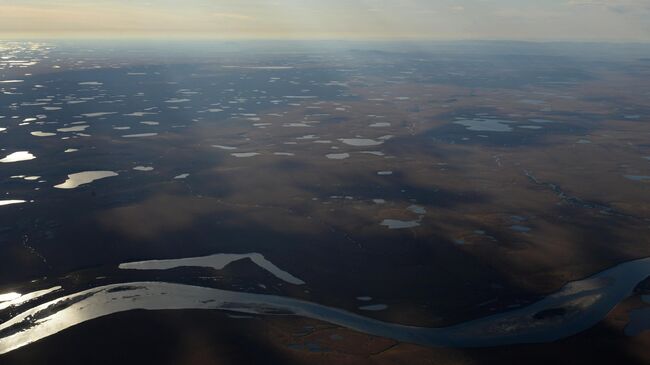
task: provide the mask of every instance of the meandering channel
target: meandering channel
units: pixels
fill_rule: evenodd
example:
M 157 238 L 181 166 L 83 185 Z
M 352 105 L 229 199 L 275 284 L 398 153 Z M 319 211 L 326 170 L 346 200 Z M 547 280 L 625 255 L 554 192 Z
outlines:
M 650 257 L 621 264 L 586 279 L 568 283 L 561 290 L 529 306 L 448 327 L 430 328 L 407 326 L 379 321 L 346 311 L 287 297 L 240 292 L 165 282 L 131 282 L 102 286 L 63 296 L 26 310 L 0 325 L 0 354 L 7 353 L 86 321 L 121 312 L 139 309 L 146 310 L 170 310 L 193 309 L 220 310 L 267 315 L 294 315 L 320 320 L 368 334 L 426 346 L 447 347 L 488 347 L 512 344 L 550 342 L 584 331 L 601 321 L 617 304 L 630 295 L 638 284 L 650 275 Z M 121 266 L 140 270 L 178 267 L 172 260 L 125 264 Z M 291 276 L 256 254 L 252 254 L 260 265 L 281 278 L 299 283 L 299 279 Z M 210 256 L 219 263 L 213 266 L 219 267 L 226 262 L 251 255 Z M 183 264 L 209 266 L 210 259 L 180 259 Z

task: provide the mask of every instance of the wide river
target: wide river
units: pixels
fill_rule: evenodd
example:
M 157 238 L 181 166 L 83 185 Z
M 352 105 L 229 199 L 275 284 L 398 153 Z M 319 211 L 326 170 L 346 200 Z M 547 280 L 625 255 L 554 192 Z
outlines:
M 102 286 L 63 296 L 25 310 L 0 325 L 0 354 L 12 351 L 81 323 L 116 313 L 138 309 L 151 310 L 211 309 L 256 314 L 293 315 L 316 319 L 365 333 L 420 345 L 442 347 L 488 347 L 512 344 L 550 342 L 581 332 L 597 324 L 621 301 L 631 295 L 635 287 L 650 275 L 650 257 L 624 263 L 585 279 L 568 283 L 557 292 L 531 305 L 447 327 L 431 328 L 408 326 L 379 321 L 339 309 L 287 297 L 240 292 L 165 282 L 130 282 Z M 184 266 L 212 267 L 219 269 L 234 261 L 248 258 L 280 279 L 295 285 L 304 284 L 301 280 L 278 268 L 258 253 L 240 255 L 222 254 L 190 259 L 146 261 L 122 264 L 119 268 L 127 270 L 164 270 Z M 5 307 L 22 308 L 37 296 L 28 294 L 28 300 L 17 294 L 11 300 L 4 303 Z M 44 295 L 60 290 L 60 287 L 40 290 Z

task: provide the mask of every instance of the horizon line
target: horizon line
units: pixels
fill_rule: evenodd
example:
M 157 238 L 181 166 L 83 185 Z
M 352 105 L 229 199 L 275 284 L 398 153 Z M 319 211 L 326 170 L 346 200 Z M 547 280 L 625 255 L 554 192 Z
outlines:
M 374 37 L 326 36 L 302 37 L 275 37 L 253 36 L 228 36 L 173 34 L 150 35 L 146 34 L 105 34 L 71 35 L 67 34 L 49 35 L 26 33 L 0 32 L 0 41 L 54 41 L 58 40 L 65 41 L 87 40 L 140 41 L 211 41 L 234 42 L 266 42 L 281 41 L 285 42 L 318 41 L 325 42 L 329 41 L 357 43 L 362 42 L 374 43 L 385 42 L 401 42 L 406 41 L 414 43 L 455 43 L 466 42 L 489 43 L 518 43 L 541 44 L 561 43 L 568 44 L 572 43 L 589 44 L 613 44 L 650 45 L 650 40 L 626 39 L 597 39 L 563 38 L 558 39 L 548 38 L 530 38 L 526 39 L 510 38 L 483 38 L 469 37 L 447 38 L 438 37 L 406 36 L 385 37 L 381 36 Z

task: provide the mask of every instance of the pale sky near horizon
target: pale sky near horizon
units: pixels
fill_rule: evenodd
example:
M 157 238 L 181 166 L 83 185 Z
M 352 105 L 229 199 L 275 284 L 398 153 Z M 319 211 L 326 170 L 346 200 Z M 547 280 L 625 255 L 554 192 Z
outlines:
M 409 38 L 450 40 L 461 39 L 564 40 L 604 41 L 633 41 L 650 42 L 650 0 L 401 0 L 397 1 L 377 0 L 178 0 L 0 0 L 0 38 L 25 37 L 164 37 L 287 39 L 376 39 Z

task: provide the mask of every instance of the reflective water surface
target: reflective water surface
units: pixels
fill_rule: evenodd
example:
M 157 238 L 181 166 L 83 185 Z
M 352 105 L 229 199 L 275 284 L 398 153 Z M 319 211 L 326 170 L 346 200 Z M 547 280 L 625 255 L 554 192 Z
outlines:
M 118 176 L 117 172 L 109 171 L 86 171 L 68 175 L 68 179 L 62 183 L 54 186 L 55 188 L 62 189 L 73 189 L 83 185 L 91 183 L 94 181 L 110 177 Z
M 600 320 L 617 304 L 631 293 L 636 285 L 650 274 L 650 258 L 625 263 L 584 280 L 568 283 L 559 291 L 531 305 L 492 316 L 444 328 L 423 328 L 386 323 L 334 308 L 286 297 L 272 296 L 161 282 L 130 282 L 97 287 L 62 297 L 27 310 L 0 325 L 0 355 L 80 323 L 111 314 L 136 309 L 158 310 L 181 309 L 215 309 L 254 314 L 290 314 L 317 319 L 370 334 L 428 346 L 470 347 L 553 341 L 572 335 L 588 328 Z M 273 265 L 258 254 L 240 255 L 221 255 L 175 260 L 146 261 L 119 265 L 123 269 L 150 270 L 164 270 L 182 266 L 211 267 L 218 270 L 237 260 L 248 258 L 283 280 L 299 285 L 304 283 Z M 373 311 L 387 309 L 386 305 L 369 305 L 359 309 Z M 44 295 L 60 288 L 56 287 L 30 296 Z

